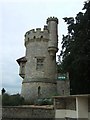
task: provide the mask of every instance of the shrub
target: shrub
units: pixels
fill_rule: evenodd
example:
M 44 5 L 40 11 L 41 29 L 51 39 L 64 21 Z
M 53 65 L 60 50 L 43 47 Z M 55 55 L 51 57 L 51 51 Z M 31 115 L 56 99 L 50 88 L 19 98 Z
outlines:
M 50 98 L 42 98 L 35 100 L 35 103 L 33 104 L 38 105 L 52 105 L 53 103 L 52 99 Z
M 6 93 L 2 95 L 2 105 L 5 106 L 16 106 L 24 104 L 24 98 L 22 97 L 18 94 L 12 95 L 10 95 Z

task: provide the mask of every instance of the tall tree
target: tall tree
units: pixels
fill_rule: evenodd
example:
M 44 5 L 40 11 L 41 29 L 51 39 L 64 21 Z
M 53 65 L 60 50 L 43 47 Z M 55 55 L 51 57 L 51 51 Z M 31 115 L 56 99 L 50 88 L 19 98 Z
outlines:
M 85 10 L 85 12 L 84 13 L 80 12 L 77 14 L 75 18 L 71 17 L 67 18 L 68 17 L 63 18 L 66 23 L 67 23 L 68 27 L 68 33 L 65 37 L 65 35 L 63 35 L 62 44 L 62 50 L 60 54 L 62 58 L 62 64 L 64 71 L 68 71 L 70 75 L 71 90 L 71 94 L 77 94 L 90 93 L 90 79 L 89 75 L 90 71 L 90 1 L 86 1 L 88 2 L 85 2 L 83 10 Z

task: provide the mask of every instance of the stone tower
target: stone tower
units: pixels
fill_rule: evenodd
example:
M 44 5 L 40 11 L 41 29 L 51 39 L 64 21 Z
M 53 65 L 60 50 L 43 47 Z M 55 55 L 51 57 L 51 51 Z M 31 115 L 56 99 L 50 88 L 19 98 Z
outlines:
M 22 87 L 21 94 L 25 99 L 26 100 L 31 102 L 38 98 L 49 98 L 54 95 L 55 95 L 56 91 L 56 57 L 56 53 L 58 50 L 58 19 L 54 17 L 51 17 L 47 19 L 47 25 L 44 26 L 43 30 L 42 32 L 40 28 L 36 28 L 36 30 L 32 29 L 32 30 L 26 32 L 25 37 L 25 42 L 26 52 L 25 56 L 17 60 L 17 61 L 20 66 L 20 70 L 19 74 L 23 79 L 22 83 Z

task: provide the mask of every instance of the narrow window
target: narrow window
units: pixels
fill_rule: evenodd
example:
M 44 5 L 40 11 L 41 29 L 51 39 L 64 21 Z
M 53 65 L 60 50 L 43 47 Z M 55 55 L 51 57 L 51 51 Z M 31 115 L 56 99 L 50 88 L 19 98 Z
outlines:
M 39 85 L 38 90 L 38 98 L 40 96 L 40 92 L 41 88 Z
M 29 42 L 29 37 L 28 40 Z
M 43 36 L 40 37 L 43 38 Z
M 25 64 L 23 62 L 21 65 L 21 74 L 24 74 L 25 70 L 24 72 L 25 68 Z

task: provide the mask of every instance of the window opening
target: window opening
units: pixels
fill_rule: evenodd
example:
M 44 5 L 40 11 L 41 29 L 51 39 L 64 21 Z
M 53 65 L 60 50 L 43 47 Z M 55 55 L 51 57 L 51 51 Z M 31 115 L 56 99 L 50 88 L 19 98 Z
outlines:
M 43 36 L 40 37 L 43 38 Z
M 40 92 L 41 88 L 39 85 L 38 90 L 38 98 L 40 96 Z
M 28 40 L 29 42 L 29 37 Z
M 21 74 L 24 74 L 25 64 L 23 62 L 21 65 Z
M 37 37 L 34 36 L 33 38 L 35 39 Z
M 36 69 L 38 70 L 42 70 L 43 68 L 44 63 L 44 59 L 42 58 L 37 58 L 37 65 Z

